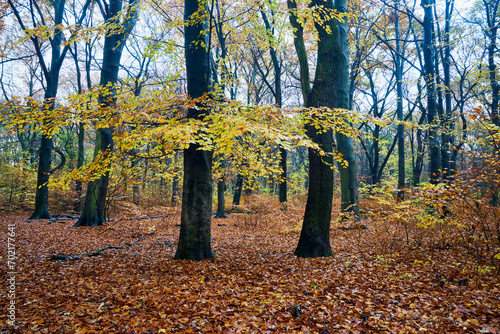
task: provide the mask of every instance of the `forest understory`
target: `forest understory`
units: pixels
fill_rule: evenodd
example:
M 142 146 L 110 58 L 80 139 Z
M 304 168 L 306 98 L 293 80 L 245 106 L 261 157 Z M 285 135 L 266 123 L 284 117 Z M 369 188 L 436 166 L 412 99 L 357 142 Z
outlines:
M 303 207 L 300 201 L 283 206 L 262 198 L 253 200 L 254 204 L 229 213 L 228 219 L 212 219 L 212 243 L 215 259 L 202 261 L 173 260 L 179 232 L 180 212 L 178 208 L 155 207 L 145 210 L 128 203 L 119 203 L 122 218 L 161 216 L 147 219 L 117 219 L 99 227 L 72 227 L 76 220 L 66 217 L 56 220 L 26 221 L 29 213 L 1 214 L 1 239 L 7 240 L 7 225 L 15 223 L 16 279 L 16 327 L 8 326 L 5 311 L 0 316 L 0 333 L 309 333 L 500 333 L 500 281 L 497 269 L 477 266 L 477 260 L 470 256 L 449 224 L 425 228 L 403 225 L 373 212 L 384 209 L 368 203 L 360 226 L 348 221 L 331 223 L 331 243 L 334 257 L 303 259 L 292 255 L 299 237 Z M 7 247 L 0 247 L 3 282 L 7 276 Z M 3 311 L 7 309 L 6 286 L 5 282 L 0 303 Z

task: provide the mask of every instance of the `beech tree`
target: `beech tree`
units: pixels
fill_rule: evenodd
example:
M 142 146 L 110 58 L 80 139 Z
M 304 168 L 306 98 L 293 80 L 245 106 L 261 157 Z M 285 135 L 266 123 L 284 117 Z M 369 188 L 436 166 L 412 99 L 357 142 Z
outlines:
M 190 144 L 188 148 L 184 150 L 184 174 L 182 196 L 181 222 L 178 247 L 174 259 L 204 260 L 214 257 L 211 247 L 212 184 L 212 152 L 208 150 L 201 150 L 200 144 Z M 184 38 L 188 97 L 195 99 L 200 97 L 209 92 L 210 62 L 208 48 L 208 36 L 203 33 L 207 28 L 207 19 L 208 15 L 205 1 L 199 0 L 184 0 L 184 19 L 185 23 Z M 186 114 L 188 118 L 200 119 L 210 111 L 201 108 L 191 107 Z
M 334 2 L 330 0 L 315 0 L 311 2 L 311 7 L 314 13 L 320 18 L 322 22 L 315 21 L 314 25 L 318 33 L 317 52 L 317 60 L 315 78 L 311 88 L 309 78 L 309 65 L 303 35 L 303 28 L 298 20 L 297 5 L 293 0 L 288 0 L 288 6 L 290 14 L 290 21 L 295 32 L 294 42 L 300 65 L 301 84 L 305 107 L 349 108 L 348 82 L 349 78 L 348 49 L 348 42 L 346 17 L 333 17 L 334 10 L 342 15 L 347 11 L 345 0 L 338 0 Z M 302 228 L 299 241 L 295 253 L 298 257 L 315 257 L 328 256 L 332 254 L 329 235 L 333 195 L 333 158 L 331 154 L 333 150 L 333 130 L 319 131 L 312 126 L 307 126 L 307 135 L 327 153 L 325 157 L 316 150 L 309 148 L 309 182 L 308 195 Z M 341 169 L 342 205 L 342 210 L 357 210 L 357 191 L 354 155 L 351 139 L 343 134 L 337 134 L 337 147 L 342 156 L 349 164 L 347 168 Z M 323 117 L 319 111 L 317 117 Z
M 104 41 L 103 59 L 100 82 L 100 86 L 110 88 L 109 92 L 103 91 L 99 97 L 99 104 L 101 108 L 113 108 L 115 104 L 113 95 L 114 87 L 118 82 L 118 74 L 120 61 L 125 44 L 129 34 L 133 29 L 138 17 L 138 0 L 130 0 L 125 17 L 121 22 L 118 15 L 122 12 L 123 0 L 110 0 L 110 2 L 103 4 L 99 2 L 102 15 L 110 26 Z M 102 225 L 106 218 L 105 206 L 109 180 L 109 170 L 97 179 L 92 181 L 88 185 L 83 210 L 81 215 L 75 226 L 97 226 Z M 105 128 L 100 128 L 97 130 L 94 156 L 101 154 L 109 154 L 113 149 L 113 126 Z
M 26 34 L 28 38 L 33 44 L 38 60 L 43 72 L 44 82 L 44 101 L 46 110 L 52 110 L 54 107 L 59 85 L 59 74 L 64 60 L 71 44 L 63 45 L 64 37 L 62 25 L 65 14 L 66 0 L 55 0 L 50 3 L 43 3 L 33 0 L 28 5 L 23 1 L 7 0 L 16 20 L 21 28 Z M 53 144 L 53 137 L 48 134 L 42 134 L 39 152 L 39 159 L 37 181 L 35 200 L 35 207 L 30 219 L 51 218 L 48 207 L 49 199 L 48 183 L 50 178 L 51 170 Z M 50 29 L 52 26 L 54 33 L 48 38 L 49 50 L 51 51 L 50 64 L 48 64 L 44 55 L 45 43 L 44 39 L 40 38 L 38 28 L 45 28 Z M 91 2 L 90 0 L 86 0 L 82 6 L 80 16 L 75 18 L 76 27 L 79 26 L 86 15 L 87 9 Z M 29 12 L 30 23 L 26 22 L 28 20 L 22 11 L 25 8 L 29 8 Z
M 429 156 L 430 160 L 429 169 L 429 181 L 434 184 L 439 183 L 442 178 L 441 165 L 441 149 L 440 138 L 438 129 L 439 123 L 436 96 L 436 77 L 434 63 L 436 55 L 436 50 L 434 44 L 434 20 L 433 7 L 435 4 L 434 0 L 423 0 L 421 4 L 424 10 L 424 19 L 422 23 L 424 34 L 423 51 L 426 80 L 427 94 L 427 118 L 430 126 L 428 134 L 429 142 Z

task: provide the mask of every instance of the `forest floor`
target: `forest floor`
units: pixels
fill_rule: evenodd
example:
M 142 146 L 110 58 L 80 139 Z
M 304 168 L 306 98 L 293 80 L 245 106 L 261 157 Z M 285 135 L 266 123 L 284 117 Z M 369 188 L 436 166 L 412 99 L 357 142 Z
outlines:
M 301 259 L 292 255 L 299 238 L 302 210 L 291 207 L 286 210 L 277 208 L 230 214 L 228 219 L 212 219 L 212 243 L 215 259 L 198 262 L 173 260 L 179 230 L 180 214 L 178 209 L 154 208 L 148 211 L 121 210 L 122 218 L 149 215 L 167 215 L 161 218 L 113 221 L 106 226 L 75 228 L 73 220 L 25 222 L 28 215 L 1 214 L 0 218 L 1 258 L 0 269 L 3 285 L 0 301 L 0 333 L 285 333 L 500 333 L 500 281 L 498 272 L 493 271 L 474 274 L 464 268 L 463 250 L 453 245 L 414 250 L 405 249 L 387 225 L 384 233 L 380 233 L 380 227 L 369 220 L 363 222 L 369 229 L 345 229 L 337 223 L 332 224 L 331 240 L 334 256 L 314 259 Z M 7 249 L 8 225 L 13 223 L 15 227 L 15 274 L 7 266 Z M 15 328 L 9 325 L 7 315 L 9 284 L 6 280 L 13 275 L 15 279 Z M 76 257 L 60 260 L 49 260 L 54 255 L 80 255 L 89 254 L 107 246 L 118 246 L 134 242 L 119 249 L 106 249 L 96 256 Z

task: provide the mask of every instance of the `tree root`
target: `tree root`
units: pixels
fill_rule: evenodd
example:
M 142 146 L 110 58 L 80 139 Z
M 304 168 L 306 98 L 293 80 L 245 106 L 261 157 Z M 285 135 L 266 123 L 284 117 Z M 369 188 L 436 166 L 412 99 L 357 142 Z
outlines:
M 151 232 L 151 233 L 139 235 L 141 236 L 138 239 L 131 243 L 127 242 L 122 243 L 120 246 L 107 246 L 91 253 L 82 255 L 53 255 L 48 259 L 51 260 L 59 260 L 72 259 L 76 259 L 84 257 L 99 256 L 104 251 L 108 249 L 121 249 L 125 247 L 123 246 L 127 246 L 131 247 L 136 243 L 141 240 L 146 236 L 148 236 L 157 233 L 155 232 Z

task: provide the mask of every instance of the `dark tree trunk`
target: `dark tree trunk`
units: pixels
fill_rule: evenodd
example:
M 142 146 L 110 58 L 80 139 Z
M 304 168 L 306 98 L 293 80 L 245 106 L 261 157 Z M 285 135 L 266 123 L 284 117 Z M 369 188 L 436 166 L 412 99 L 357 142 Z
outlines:
M 436 86 L 434 64 L 435 49 L 433 43 L 434 40 L 433 35 L 433 10 L 434 0 L 422 0 L 422 6 L 424 9 L 424 19 L 423 23 L 424 35 L 424 45 L 423 49 L 427 89 L 427 116 L 430 127 L 428 132 L 429 150 L 430 165 L 429 166 L 429 179 L 432 184 L 436 184 L 440 182 L 442 178 L 441 171 L 441 154 L 440 137 L 438 129 L 439 124 L 438 119 L 436 97 Z
M 202 260 L 214 257 L 211 248 L 211 223 L 212 201 L 212 177 L 211 173 L 212 157 L 212 153 L 207 151 L 197 150 L 197 146 L 191 145 L 188 149 L 184 150 L 184 172 L 181 219 L 181 224 L 178 247 L 174 259 Z
M 378 177 L 379 173 L 380 161 L 380 126 L 375 124 L 374 129 L 374 133 L 373 154 L 373 163 L 371 171 L 371 180 L 372 180 L 371 184 L 374 185 L 378 183 L 380 181 Z
M 178 188 L 179 178 L 176 176 L 174 176 L 172 184 L 172 191 L 171 202 L 171 206 L 173 207 L 177 206 L 178 196 Z
M 453 162 L 453 155 L 451 151 L 452 137 L 453 139 L 451 132 L 453 127 L 452 112 L 452 98 L 451 81 L 450 66 L 451 60 L 450 29 L 450 22 L 454 7 L 454 0 L 447 0 L 445 8 L 445 18 L 444 41 L 444 53 L 443 62 L 445 98 L 445 110 L 443 122 L 444 130 L 442 138 L 443 144 L 442 157 L 443 155 L 443 168 L 444 178 L 448 179 L 452 177 L 454 173 Z
M 51 57 L 50 62 L 50 68 L 46 63 L 39 37 L 31 36 L 28 39 L 32 41 L 45 81 L 45 102 L 49 107 L 49 109 L 54 107 L 55 99 L 57 95 L 59 79 L 59 73 L 70 44 L 66 44 L 61 51 L 63 39 L 63 31 L 59 28 L 63 21 L 65 9 L 65 0 L 56 0 L 49 2 L 54 13 L 47 13 L 53 18 L 54 28 L 54 33 L 50 40 Z M 51 218 L 48 208 L 48 183 L 50 175 L 50 167 L 52 159 L 53 139 L 43 134 L 42 137 L 39 154 L 39 161 L 34 212 L 30 219 Z M 25 24 L 16 4 L 10 0 L 6 0 L 22 30 L 28 32 L 28 28 Z M 38 21 L 43 21 L 43 18 L 38 18 L 36 14 L 42 14 L 41 10 L 36 11 L 34 7 L 39 8 L 39 4 L 33 0 L 31 8 L 31 18 L 33 22 Z M 78 21 L 78 25 L 82 23 L 91 0 L 87 0 L 84 4 Z
M 322 156 L 314 149 L 309 149 L 309 181 L 308 196 L 300 238 L 295 253 L 298 257 L 319 257 L 332 255 L 329 236 L 333 194 L 333 172 L 331 168 L 333 161 L 332 155 Z M 320 24 L 315 25 L 318 32 L 318 53 L 315 79 L 307 100 L 306 107 L 316 107 L 325 106 L 331 108 L 337 107 L 338 101 L 339 87 L 340 73 L 346 70 L 339 67 L 347 64 L 342 62 L 343 52 L 341 45 L 339 23 L 334 20 L 326 21 L 332 33 L 327 32 L 326 27 Z M 312 126 L 307 126 L 308 136 L 322 148 L 325 152 L 329 153 L 333 151 L 333 135 L 332 130 L 320 133 Z M 334 10 L 332 1 L 315 0 L 312 4 Z M 345 144 L 345 140 L 341 137 L 341 145 Z M 307 66 L 307 63 L 301 63 L 301 66 Z M 297 50 L 299 55 L 301 50 Z
M 280 157 L 279 164 L 280 168 L 279 191 L 279 199 L 280 203 L 288 202 L 287 201 L 287 150 L 282 147 L 281 146 L 279 150 L 280 152 Z
M 352 138 L 340 133 L 336 133 L 337 149 L 342 155 L 344 160 L 348 163 L 347 166 L 343 165 L 339 165 L 341 192 L 341 211 L 359 217 L 358 191 L 357 178 L 356 163 Z M 335 53 L 339 53 L 336 60 L 338 64 L 335 70 L 337 78 L 337 90 L 335 107 L 339 108 L 348 109 L 350 105 L 349 98 L 349 43 L 347 27 L 347 19 L 342 22 L 336 21 L 336 25 L 338 30 L 338 35 L 335 47 L 339 49 Z M 342 13 L 347 13 L 347 0 L 335 0 L 335 9 Z
M 184 173 L 180 231 L 178 247 L 174 259 L 204 260 L 214 257 L 211 247 L 212 182 L 212 151 L 198 150 L 199 146 L 191 144 L 189 148 L 184 150 Z M 197 20 L 194 24 L 192 15 L 199 17 L 200 13 L 206 13 L 206 3 L 200 0 L 185 0 L 184 13 L 184 20 L 189 23 L 185 26 L 185 51 L 188 95 L 192 98 L 197 98 L 208 92 L 210 70 L 209 65 L 209 54 L 203 45 L 208 45 L 207 37 L 202 34 L 208 28 L 205 20 Z M 199 118 L 204 116 L 204 112 L 193 108 L 188 111 L 188 118 Z
M 395 22 L 396 44 L 395 75 L 396 73 L 397 99 L 397 118 L 401 123 L 404 119 L 403 110 L 403 93 L 402 89 L 403 63 L 401 57 L 399 14 L 399 13 L 397 11 Z M 405 141 L 404 125 L 399 123 L 397 131 L 398 151 L 398 200 L 403 200 L 404 199 L 405 175 Z M 399 7 L 399 1 L 397 1 L 395 5 Z M 396 7 L 396 11 L 400 10 Z
M 484 7 L 486 12 L 487 26 L 484 30 L 489 39 L 488 50 L 488 66 L 490 83 L 492 94 L 490 109 L 491 117 L 493 124 L 500 127 L 500 120 L 498 111 L 499 105 L 499 96 L 500 88 L 497 79 L 497 67 L 495 61 L 497 46 L 497 42 L 496 42 L 498 30 L 497 16 L 500 0 L 495 0 L 491 1 L 483 0 Z
M 37 177 L 37 185 L 35 199 L 35 207 L 34 212 L 30 218 L 31 219 L 35 219 L 52 218 L 48 209 L 48 198 L 49 196 L 48 185 L 50 174 L 50 170 L 52 159 L 53 139 L 46 136 L 42 135 L 39 153 L 39 163 Z
M 103 224 L 106 219 L 106 197 L 109 181 L 109 171 L 108 171 L 98 179 L 90 182 L 87 187 L 84 205 L 81 216 L 75 225 L 76 227 L 81 226 L 98 226 Z M 95 157 L 100 151 L 109 153 L 113 150 L 112 129 L 98 129 L 96 137 L 96 144 L 94 154 Z
M 217 194 L 218 198 L 217 207 L 217 211 L 215 217 L 216 218 L 227 218 L 226 214 L 225 213 L 225 194 L 224 196 L 226 185 L 225 187 L 225 182 L 224 178 L 220 178 L 218 181 L 217 186 Z
M 490 83 L 492 93 L 490 109 L 491 120 L 494 125 L 500 128 L 499 103 L 500 87 L 497 80 L 497 67 L 495 62 L 495 58 L 497 50 L 497 42 L 496 42 L 498 31 L 498 26 L 497 19 L 500 0 L 495 0 L 491 1 L 483 0 L 487 17 L 487 28 L 485 31 L 489 39 L 488 52 L 488 64 Z M 494 207 L 498 207 L 499 200 L 499 196 L 497 191 L 493 189 L 492 192 L 492 198 L 491 203 Z
M 123 49 L 129 34 L 133 29 L 138 17 L 138 9 L 137 4 L 138 0 L 130 0 L 126 21 L 121 23 L 123 30 L 122 32 L 109 35 L 105 37 L 100 83 L 101 86 L 113 85 L 118 83 L 118 72 Z M 102 225 L 106 218 L 106 200 L 110 174 L 108 169 L 99 179 L 92 181 L 88 184 L 83 210 L 81 215 L 75 226 L 97 226 Z M 101 128 L 97 130 L 94 157 L 96 157 L 99 153 L 105 155 L 111 154 L 113 147 L 113 127 Z M 121 10 L 123 4 L 122 0 L 110 0 L 108 10 L 105 14 L 105 18 L 108 23 L 115 19 Z M 99 95 L 99 104 L 105 108 L 113 108 L 116 104 L 112 87 L 110 94 Z
M 273 94 L 275 98 L 276 105 L 280 108 L 282 107 L 282 98 L 281 75 L 281 65 L 277 55 L 276 49 L 272 46 L 275 44 L 274 41 L 273 28 L 270 23 L 265 13 L 261 8 L 261 15 L 263 19 L 265 25 L 269 40 L 269 49 L 274 72 L 275 76 L 274 79 L 274 90 L 272 90 Z M 281 145 L 279 149 L 280 154 L 279 167 L 280 167 L 279 180 L 279 200 L 281 204 L 287 201 L 287 152 Z
M 244 177 L 240 174 L 238 174 L 236 180 L 233 199 L 233 206 L 236 205 L 240 205 L 240 203 L 242 192 Z

